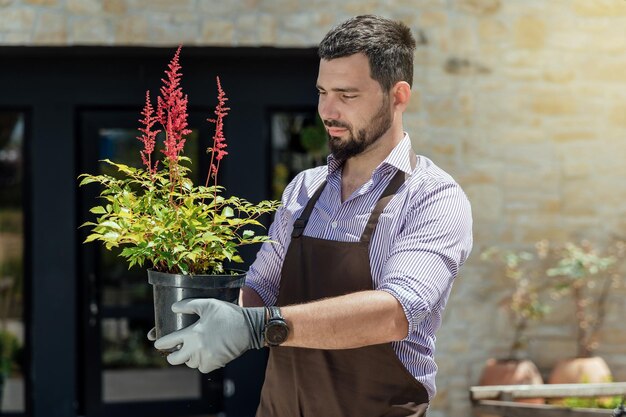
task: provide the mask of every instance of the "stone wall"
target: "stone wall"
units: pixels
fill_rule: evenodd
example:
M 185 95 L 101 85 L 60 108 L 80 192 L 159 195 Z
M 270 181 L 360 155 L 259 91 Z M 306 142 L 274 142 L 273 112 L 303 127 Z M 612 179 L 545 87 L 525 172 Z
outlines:
M 315 45 L 332 25 L 354 14 L 373 13 L 402 20 L 413 28 L 421 43 L 416 59 L 414 99 L 405 119 L 405 128 L 411 133 L 415 148 L 450 172 L 463 186 L 473 204 L 475 227 L 475 252 L 457 281 L 438 340 L 439 394 L 433 406 L 432 416 L 470 415 L 466 389 L 477 382 L 482 364 L 488 357 L 503 354 L 511 335 L 510 325 L 497 305 L 502 289 L 492 282 L 493 273 L 476 255 L 489 245 L 530 248 L 535 241 L 545 238 L 555 241 L 586 239 L 601 242 L 626 235 L 626 1 L 622 0 L 331 0 L 246 0 L 230 1 L 174 0 L 0 0 L 0 45 L 189 45 L 309 47 Z M 531 329 L 530 357 L 546 372 L 559 357 L 574 355 L 574 330 L 571 313 L 565 304 L 544 323 Z M 626 381 L 626 332 L 621 321 L 626 315 L 623 290 L 616 290 L 599 354 L 606 358 L 618 381 Z

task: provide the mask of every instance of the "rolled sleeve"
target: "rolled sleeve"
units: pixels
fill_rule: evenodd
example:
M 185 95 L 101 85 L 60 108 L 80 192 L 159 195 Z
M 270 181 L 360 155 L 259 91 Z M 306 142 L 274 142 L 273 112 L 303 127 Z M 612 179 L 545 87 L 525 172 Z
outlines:
M 405 226 L 391 248 L 389 257 L 385 263 L 381 281 L 377 289 L 389 293 L 397 299 L 405 312 L 409 326 L 408 335 L 416 331 L 418 325 L 428 316 L 434 313 L 440 314 L 446 303 L 451 287 L 460 267 L 466 260 L 472 245 L 472 221 L 470 204 L 460 187 L 455 183 L 438 184 L 410 209 Z
M 293 225 L 294 203 L 301 189 L 304 178 L 304 173 L 299 173 L 286 187 L 281 200 L 281 205 L 275 213 L 274 220 L 270 226 L 268 232 L 270 242 L 263 243 L 247 273 L 245 285 L 254 290 L 268 306 L 276 304 L 279 292 L 282 267 L 291 238 L 291 232 Z
M 285 254 L 288 243 L 286 229 L 287 231 L 287 223 L 285 209 L 282 205 L 277 211 L 274 219 L 267 233 L 272 241 L 263 243 L 254 261 L 247 272 L 245 284 L 256 292 L 261 298 L 266 306 L 274 305 L 277 299 L 280 285 L 280 277 Z

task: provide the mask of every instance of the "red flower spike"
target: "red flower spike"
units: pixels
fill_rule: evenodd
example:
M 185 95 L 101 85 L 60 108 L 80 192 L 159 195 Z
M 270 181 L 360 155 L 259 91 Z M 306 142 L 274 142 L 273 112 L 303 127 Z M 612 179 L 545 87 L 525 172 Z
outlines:
M 216 181 L 219 168 L 219 163 L 228 152 L 224 150 L 227 146 L 223 131 L 223 118 L 228 115 L 229 107 L 226 107 L 225 102 L 228 100 L 222 87 L 219 77 L 217 78 L 218 97 L 217 95 L 218 103 L 214 112 L 216 116 L 216 119 L 207 119 L 210 123 L 215 123 L 215 133 L 213 139 L 213 147 L 207 149 L 212 153 L 210 168 L 210 176 L 214 177 Z
M 188 100 L 187 95 L 183 96 L 180 80 L 183 74 L 180 71 L 179 56 L 182 46 L 179 46 L 166 71 L 167 78 L 162 80 L 164 85 L 160 89 L 161 96 L 157 100 L 157 106 L 156 117 L 165 130 L 166 136 L 164 143 L 165 147 L 162 151 L 173 165 L 177 163 L 179 154 L 182 152 L 185 142 L 185 136 L 191 133 L 191 130 L 187 128 L 188 124 L 187 119 L 188 119 L 187 108 Z
M 146 92 L 146 102 L 143 110 L 140 114 L 145 117 L 138 121 L 144 126 L 137 129 L 143 134 L 136 138 L 144 144 L 144 148 L 140 153 L 143 163 L 149 172 L 154 175 L 157 170 L 158 162 L 157 160 L 153 168 L 151 161 L 151 156 L 155 147 L 156 136 L 161 130 L 152 130 L 157 118 L 154 114 L 154 110 L 151 104 L 149 91 Z

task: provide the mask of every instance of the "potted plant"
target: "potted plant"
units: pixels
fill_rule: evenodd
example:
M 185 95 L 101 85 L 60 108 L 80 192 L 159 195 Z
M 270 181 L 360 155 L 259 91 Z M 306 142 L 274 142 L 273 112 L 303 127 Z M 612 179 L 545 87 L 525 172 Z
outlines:
M 576 334 L 577 350 L 576 357 L 564 359 L 558 362 L 550 375 L 549 383 L 611 382 L 612 378 L 610 370 L 603 358 L 594 355 L 600 343 L 600 332 L 605 322 L 608 304 L 612 290 L 620 284 L 620 275 L 615 268 L 617 259 L 623 258 L 626 248 L 623 242 L 618 242 L 611 246 L 609 253 L 603 254 L 588 241 L 577 244 L 569 242 L 555 249 L 557 259 L 556 264 L 546 270 L 547 275 L 557 279 L 554 289 L 555 298 L 569 295 L 573 304 L 574 312 L 573 316 L 576 321 Z
M 153 284 L 156 338 L 192 324 L 197 317 L 170 312 L 171 304 L 183 298 L 210 297 L 235 302 L 245 277 L 243 272 L 226 268 L 232 262 L 243 262 L 237 250 L 240 246 L 268 241 L 268 236 L 257 234 L 255 230 L 262 226 L 259 217 L 275 210 L 279 206 L 277 201 L 261 201 L 256 205 L 236 196 L 224 197 L 225 189 L 218 184 L 220 163 L 227 153 L 223 122 L 230 109 L 225 105 L 227 98 L 217 77 L 218 103 L 214 111 L 216 118 L 207 120 L 215 125 L 212 145 L 207 150 L 210 155 L 210 163 L 205 184 L 195 185 L 189 177 L 191 160 L 183 155 L 186 137 L 192 132 L 188 129 L 187 96 L 182 93 L 179 58 L 180 46 L 168 66 L 155 110 L 148 90 L 142 115 L 139 140 L 144 144 L 140 155 L 143 167 L 137 168 L 107 160 L 102 161 L 115 168 L 119 176 L 81 174 L 80 186 L 97 182 L 102 188 L 99 196 L 103 202 L 89 210 L 99 217 L 83 224 L 92 229 L 84 242 L 101 241 L 107 249 L 122 247 L 120 255 L 128 261 L 129 268 L 134 265 L 147 266 L 149 283 Z M 162 132 L 163 139 L 160 160 L 156 150 L 158 136 Z
M 542 319 L 549 310 L 547 304 L 539 297 L 548 287 L 545 281 L 541 279 L 540 266 L 546 255 L 546 242 L 538 242 L 535 246 L 535 253 L 523 250 L 517 251 L 492 247 L 481 253 L 481 260 L 496 264 L 499 268 L 498 276 L 504 279 L 507 291 L 498 304 L 506 310 L 513 332 L 506 357 L 488 359 L 483 370 L 479 381 L 479 385 L 498 385 L 543 384 L 543 379 L 535 364 L 528 358 L 526 350 L 528 342 L 527 331 L 531 322 Z M 543 399 L 530 399 L 523 402 L 544 403 Z

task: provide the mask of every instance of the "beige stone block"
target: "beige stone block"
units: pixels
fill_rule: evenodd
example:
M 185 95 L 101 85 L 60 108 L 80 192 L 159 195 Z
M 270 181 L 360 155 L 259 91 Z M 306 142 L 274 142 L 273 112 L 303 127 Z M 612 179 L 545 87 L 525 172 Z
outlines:
M 104 18 L 82 18 L 71 21 L 70 32 L 70 38 L 73 44 L 110 44 L 113 40 L 111 30 L 107 22 Z
M 610 52 L 621 53 L 626 46 L 626 30 L 624 26 L 617 26 L 609 24 L 601 24 L 600 22 L 607 22 L 611 19 L 603 19 L 599 22 L 591 20 L 581 22 L 577 25 L 564 26 L 561 28 L 557 28 L 550 26 L 549 46 L 561 50 L 580 52 L 582 54 L 591 54 L 607 58 L 603 55 Z M 596 23 L 594 26 L 590 22 Z
M 6 10 L 0 13 L 0 31 L 5 32 L 23 32 L 30 31 L 34 25 L 35 19 L 35 12 L 33 9 L 19 8 Z M 21 37 L 17 36 L 13 38 L 15 40 Z
M 350 0 L 338 3 L 337 2 L 337 6 L 340 6 L 341 13 L 339 14 L 345 16 L 345 18 L 341 18 L 337 23 L 341 22 L 349 17 L 354 16 L 366 14 L 385 14 L 380 12 L 377 12 L 371 3 L 367 1 L 357 0 Z
M 503 209 L 503 200 L 502 189 L 498 186 L 486 184 L 471 184 L 466 187 L 465 192 L 472 205 L 473 216 L 477 219 L 496 219 L 500 217 Z
M 32 37 L 30 32 L 23 32 L 17 31 L 15 32 L 8 32 L 4 34 L 3 39 L 3 43 L 7 45 L 29 45 L 32 41 Z
M 511 151 L 520 155 L 505 159 L 507 163 L 507 170 L 502 176 L 502 185 L 510 195 L 519 194 L 525 201 L 529 198 L 535 201 L 537 192 L 544 196 L 558 193 L 559 182 L 558 173 L 556 167 L 556 163 L 551 156 L 537 156 L 544 149 L 550 149 L 546 146 L 536 145 L 538 146 L 517 147 Z
M 515 22 L 514 29 L 514 33 L 515 45 L 520 48 L 537 49 L 542 48 L 545 44 L 547 33 L 546 25 L 543 19 L 535 16 L 522 16 Z
M 543 75 L 543 79 L 548 82 L 556 84 L 567 84 L 575 80 L 575 71 L 571 68 L 550 68 L 544 70 Z
M 474 26 L 473 23 L 465 19 L 457 19 L 449 30 L 449 41 L 451 42 L 450 51 L 463 54 L 471 54 L 476 51 L 477 45 Z
M 531 98 L 530 109 L 535 113 L 546 116 L 569 115 L 577 113 L 578 109 L 577 101 L 572 96 L 558 92 L 552 91 L 546 91 L 544 92 L 536 92 Z
M 103 10 L 108 13 L 116 15 L 120 15 L 125 14 L 128 8 L 126 0 L 103 0 Z
M 622 57 L 621 55 L 612 60 L 607 59 L 600 65 L 598 65 L 597 59 L 589 59 L 581 70 L 581 77 L 589 80 L 611 82 L 622 84 L 626 81 L 626 56 Z
M 164 11 L 171 12 L 194 11 L 196 5 L 194 0 L 127 0 L 128 7 L 137 11 L 145 11 L 162 12 Z M 198 2 L 204 11 L 210 11 L 214 8 L 219 9 L 221 4 L 226 6 L 228 10 L 235 11 L 232 4 L 237 2 L 222 1 L 211 1 L 203 0 Z M 75 0 L 79 2 L 83 0 Z
M 200 0 L 196 6 L 196 10 L 208 19 L 228 18 L 230 19 L 234 18 L 239 14 L 244 12 L 245 10 L 239 2 L 231 1 L 222 1 Z M 282 11 L 278 10 L 277 14 L 282 15 Z M 260 2 L 263 6 L 266 2 L 266 1 Z M 272 0 L 267 1 L 272 4 Z
M 235 25 L 232 21 L 222 20 L 208 20 L 203 22 L 201 39 L 203 43 L 206 43 L 216 45 L 232 45 L 234 42 Z
M 456 6 L 459 10 L 473 14 L 484 16 L 493 14 L 499 11 L 501 7 L 501 0 L 456 0 Z
M 437 10 L 425 10 L 420 13 L 417 21 L 420 28 L 425 28 L 440 27 L 445 26 L 448 22 L 448 15 L 445 11 Z
M 67 30 L 68 19 L 64 13 L 53 11 L 41 11 L 35 30 L 33 41 L 37 44 L 62 44 L 67 42 L 68 35 Z
M 620 103 L 622 102 L 614 104 L 610 110 L 609 117 L 609 121 L 611 125 L 619 127 L 626 127 L 626 103 Z
M 411 96 L 406 110 L 404 114 L 404 118 L 410 117 L 413 115 L 417 115 L 421 110 L 421 92 L 413 88 L 411 92 Z
M 147 44 L 150 38 L 150 29 L 148 20 L 144 16 L 138 15 L 136 16 L 125 16 L 115 20 L 115 43 L 118 44 L 126 45 Z
M 622 1 L 606 0 L 595 0 L 591 1 L 587 0 L 572 0 L 571 2 L 573 10 L 578 14 L 585 17 L 611 17 L 626 16 L 626 2 Z
M 266 14 L 259 16 L 257 31 L 258 35 L 256 40 L 258 44 L 265 45 L 271 45 L 275 43 L 276 39 L 277 24 L 274 17 Z
M 528 126 L 524 123 L 521 123 L 517 126 L 512 126 L 508 125 L 500 130 L 499 128 L 494 138 L 493 143 L 505 144 L 507 146 L 523 144 L 528 144 L 545 143 L 548 139 L 546 132 L 542 129 L 538 129 Z M 493 119 L 490 119 L 486 122 L 493 124 Z
M 298 2 L 291 0 L 263 0 L 257 2 L 256 6 L 251 8 L 255 9 L 262 13 L 267 13 L 271 14 L 275 16 L 284 16 L 288 15 L 297 11 L 299 6 Z
M 560 213 L 551 214 L 545 214 L 540 211 L 533 212 L 519 213 L 517 214 L 530 220 L 524 223 L 516 219 L 514 227 L 518 241 L 527 245 L 531 245 L 541 240 L 546 239 L 553 241 L 561 241 L 568 238 L 568 233 L 563 226 Z
M 66 0 L 65 7 L 68 13 L 73 14 L 99 14 L 102 10 L 102 2 L 98 0 Z
M 42 6 L 55 6 L 59 4 L 59 0 L 23 0 L 24 3 L 27 4 Z
M 562 131 L 556 132 L 551 135 L 552 139 L 557 142 L 574 142 L 594 140 L 597 136 L 597 132 L 586 130 L 566 130 Z
M 501 21 L 496 19 L 490 18 L 487 18 L 478 20 L 478 33 L 481 43 L 500 43 L 509 36 L 509 31 L 507 26 Z
M 196 23 L 200 20 L 197 13 L 189 12 L 175 12 L 177 13 L 172 13 L 170 18 L 172 23 L 176 25 L 181 24 L 185 24 Z
M 428 122 L 431 126 L 442 127 L 458 127 L 471 125 L 471 118 L 473 111 L 473 102 L 470 96 L 431 96 L 424 98 L 423 102 Z
M 149 31 L 150 37 L 150 43 L 154 42 L 156 44 L 166 46 L 184 44 L 195 44 L 197 41 L 199 31 L 197 27 L 198 25 L 171 24 L 166 24 L 158 27 L 151 23 Z
M 235 35 L 237 44 L 242 44 L 253 45 L 257 44 L 258 40 L 259 21 L 258 16 L 251 14 L 239 16 L 235 21 L 236 27 Z
M 465 173 L 457 174 L 456 177 L 457 182 L 463 186 L 467 184 L 467 185 L 474 184 L 478 185 L 485 184 L 496 184 L 498 180 L 497 176 L 494 173 L 486 171 L 474 171 Z
M 575 216 L 593 216 L 599 214 L 596 209 L 598 201 L 603 201 L 603 205 L 608 202 L 602 199 L 600 195 L 605 194 L 601 192 L 603 188 L 601 182 L 586 178 L 578 180 L 565 181 L 563 185 L 563 214 Z

